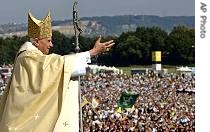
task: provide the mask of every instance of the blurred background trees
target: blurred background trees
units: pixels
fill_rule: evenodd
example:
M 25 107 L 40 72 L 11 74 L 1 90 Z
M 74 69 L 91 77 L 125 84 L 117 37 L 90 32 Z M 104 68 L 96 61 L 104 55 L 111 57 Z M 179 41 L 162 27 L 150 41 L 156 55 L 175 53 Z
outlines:
M 152 51 L 162 51 L 162 64 L 167 65 L 194 65 L 195 61 L 195 29 L 182 26 L 175 26 L 171 32 L 167 32 L 162 29 L 158 27 L 137 27 L 135 31 L 124 32 L 118 37 L 108 36 L 102 38 L 102 42 L 113 38 L 116 43 L 110 51 L 104 54 L 94 57 L 92 62 L 103 65 L 118 66 L 143 65 L 147 65 L 151 64 L 151 55 Z M 0 38 L 0 65 L 4 64 L 12 64 L 14 60 L 16 53 L 21 45 L 29 39 L 27 36 L 22 37 L 14 36 L 9 38 Z M 53 47 L 51 53 L 61 54 L 59 55 L 70 54 L 75 52 L 75 44 L 74 46 L 75 38 L 73 37 L 68 37 L 64 35 L 57 31 L 53 31 Z M 79 40 L 80 46 L 80 52 L 88 50 L 93 47 L 96 37 L 92 38 L 83 36 L 80 36 Z

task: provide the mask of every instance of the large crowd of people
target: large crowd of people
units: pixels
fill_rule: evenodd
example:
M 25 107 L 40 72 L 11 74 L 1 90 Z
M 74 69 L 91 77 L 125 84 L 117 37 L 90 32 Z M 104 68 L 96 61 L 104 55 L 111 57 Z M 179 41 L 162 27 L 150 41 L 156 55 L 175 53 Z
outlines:
M 11 71 L 13 67 L 13 64 L 7 64 L 9 65 L 3 64 L 5 65 L 0 66 L 0 97 L 2 95 L 6 86 L 6 85 L 8 82 L 11 75 Z
M 123 132 L 127 131 L 136 132 L 164 132 L 171 131 L 190 132 L 195 131 L 195 74 L 181 74 L 169 73 L 164 75 L 156 74 L 152 72 L 146 74 L 139 74 L 131 75 L 111 73 L 99 73 L 93 76 L 83 77 L 81 80 L 81 85 L 82 95 L 90 102 L 83 106 L 83 124 L 85 132 L 97 131 L 112 132 Z M 134 105 L 134 109 L 125 109 L 118 111 L 117 103 L 123 91 L 131 91 L 139 94 L 138 98 Z M 98 107 L 93 107 L 91 100 L 96 97 L 99 101 Z
M 87 101 L 82 108 L 83 116 L 82 114 L 83 124 L 83 128 L 84 132 L 154 132 L 165 132 L 169 131 L 184 132 L 190 132 L 195 131 L 195 73 L 187 74 L 183 73 L 179 74 L 174 73 L 158 74 L 151 72 L 143 74 L 138 74 L 130 75 L 114 73 L 99 72 L 93 75 L 89 74 L 88 76 L 82 76 L 80 82 L 81 86 L 82 97 Z M 129 91 L 140 94 L 139 96 L 134 104 L 134 107 L 126 109 L 119 109 L 117 104 L 123 91 Z M 0 93 L 2 94 L 5 86 L 8 79 L 5 80 L 6 77 L 0 76 Z M 97 99 L 98 103 L 97 105 L 93 105 L 93 99 Z

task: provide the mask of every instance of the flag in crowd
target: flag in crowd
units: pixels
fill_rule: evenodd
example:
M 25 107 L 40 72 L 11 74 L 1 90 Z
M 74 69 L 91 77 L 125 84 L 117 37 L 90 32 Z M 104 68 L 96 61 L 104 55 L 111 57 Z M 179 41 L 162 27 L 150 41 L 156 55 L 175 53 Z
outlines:
M 132 108 L 132 107 L 135 103 L 135 102 L 139 96 L 139 94 L 134 93 L 126 91 L 127 92 L 123 92 L 121 95 L 120 99 L 117 104 L 119 106 L 117 107 L 126 108 Z
M 82 107 L 89 103 L 85 96 L 82 97 L 82 101 L 81 105 Z
M 99 99 L 95 98 L 92 98 L 92 108 L 96 108 L 99 104 Z

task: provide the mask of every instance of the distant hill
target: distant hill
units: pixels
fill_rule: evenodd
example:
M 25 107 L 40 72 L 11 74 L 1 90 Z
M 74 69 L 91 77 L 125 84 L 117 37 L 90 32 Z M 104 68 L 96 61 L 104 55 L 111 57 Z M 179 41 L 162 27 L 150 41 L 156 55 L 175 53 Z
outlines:
M 155 26 L 159 27 L 168 32 L 172 30 L 174 26 L 176 26 L 180 25 L 192 28 L 196 27 L 195 26 L 195 16 L 170 16 L 164 17 L 148 15 L 124 15 L 120 16 L 110 16 L 90 17 L 86 17 L 80 18 L 80 20 L 79 24 L 83 30 L 82 36 L 92 36 L 99 35 L 99 34 L 104 36 L 111 35 L 119 36 L 122 32 L 134 31 L 137 27 L 145 26 L 146 27 L 150 27 Z M 9 24 L 0 25 L 0 37 L 5 37 L 15 35 L 23 36 L 26 35 L 27 26 L 28 25 L 24 23 L 22 24 L 11 23 Z M 57 30 L 64 34 L 68 36 L 72 36 L 74 33 L 73 27 L 72 20 L 65 20 L 61 21 L 54 21 L 52 22 L 53 28 L 53 30 Z

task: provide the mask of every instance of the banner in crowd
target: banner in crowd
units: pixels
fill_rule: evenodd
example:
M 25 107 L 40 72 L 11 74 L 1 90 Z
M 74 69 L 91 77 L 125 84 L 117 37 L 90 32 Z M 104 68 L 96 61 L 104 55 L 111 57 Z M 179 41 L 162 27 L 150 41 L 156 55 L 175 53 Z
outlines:
M 132 107 L 139 96 L 139 94 L 137 94 L 129 92 L 123 92 L 121 95 L 120 99 L 117 104 L 119 106 L 117 107 L 126 108 L 132 108 Z

